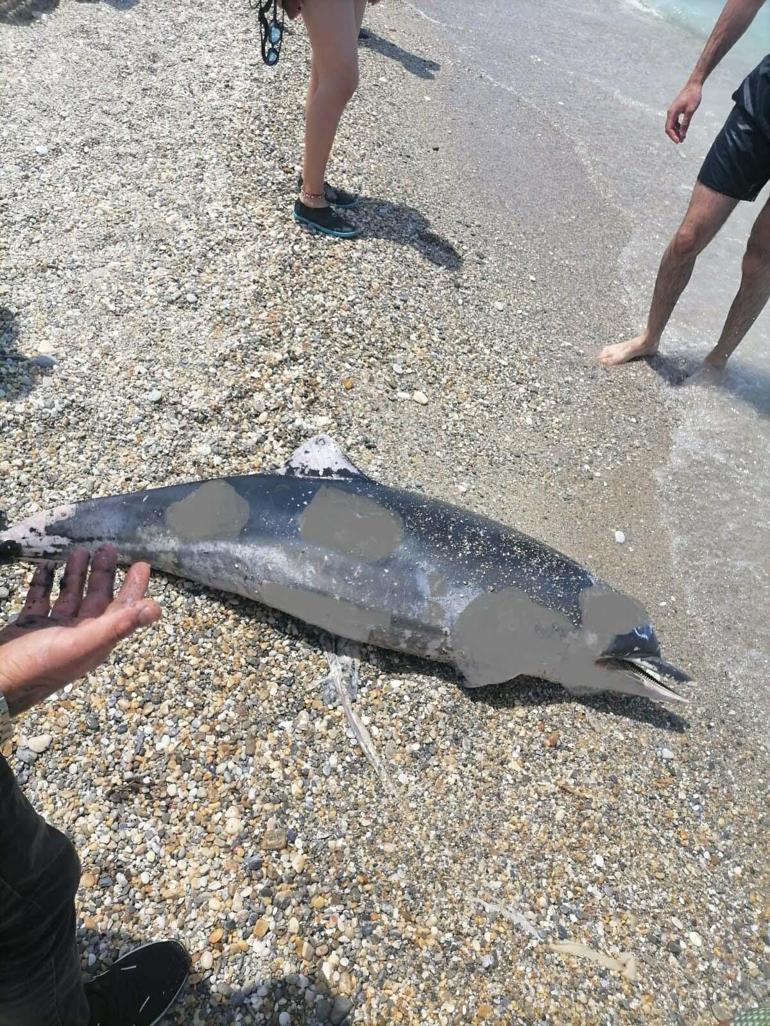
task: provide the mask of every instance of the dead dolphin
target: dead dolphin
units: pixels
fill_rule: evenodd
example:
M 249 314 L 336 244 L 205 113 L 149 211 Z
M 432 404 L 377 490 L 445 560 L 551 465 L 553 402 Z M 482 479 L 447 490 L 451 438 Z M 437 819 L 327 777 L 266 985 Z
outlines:
M 470 687 L 501 683 L 522 675 L 558 682 L 571 692 L 609 691 L 667 701 L 684 701 L 667 684 L 690 679 L 661 658 L 659 642 L 641 605 L 608 587 L 576 562 L 520 532 L 451 505 L 380 484 L 358 470 L 329 436 L 317 436 L 298 449 L 281 471 L 180 485 L 66 505 L 33 517 L 0 534 L 0 561 L 53 559 L 60 562 L 75 545 L 93 549 L 107 541 L 117 547 L 122 563 L 142 559 L 161 571 L 253 599 L 344 638 L 453 664 Z

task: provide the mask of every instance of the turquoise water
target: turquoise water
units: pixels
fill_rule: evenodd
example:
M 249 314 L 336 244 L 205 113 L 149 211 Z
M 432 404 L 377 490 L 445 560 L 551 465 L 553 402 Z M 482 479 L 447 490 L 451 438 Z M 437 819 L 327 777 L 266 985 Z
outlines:
M 643 7 L 687 29 L 705 40 L 724 6 L 723 0 L 640 0 L 636 6 Z M 766 4 L 760 11 L 744 37 L 737 45 L 736 49 L 747 55 L 751 53 L 758 59 L 770 50 L 770 4 Z

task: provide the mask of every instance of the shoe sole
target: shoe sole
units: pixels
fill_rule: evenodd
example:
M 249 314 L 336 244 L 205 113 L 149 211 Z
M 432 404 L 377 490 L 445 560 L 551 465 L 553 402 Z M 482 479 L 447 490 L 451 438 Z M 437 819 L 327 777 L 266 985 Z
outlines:
M 294 213 L 293 218 L 296 223 L 304 227 L 307 227 L 327 236 L 343 239 L 352 239 L 361 236 L 361 229 L 355 229 L 350 232 L 340 232 L 323 227 Z
M 160 1013 L 148 1026 L 157 1026 L 178 998 L 187 983 L 192 964 L 189 953 L 180 942 L 171 942 L 176 944 L 183 951 L 187 961 L 187 972 L 176 991 L 170 999 L 165 1007 Z M 132 954 L 151 946 L 156 942 L 151 941 L 133 948 L 128 954 Z

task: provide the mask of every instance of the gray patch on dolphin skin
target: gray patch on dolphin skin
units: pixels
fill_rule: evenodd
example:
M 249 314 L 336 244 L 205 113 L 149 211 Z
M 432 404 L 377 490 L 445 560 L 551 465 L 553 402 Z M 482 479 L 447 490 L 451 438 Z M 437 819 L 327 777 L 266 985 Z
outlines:
M 460 615 L 452 631 L 452 646 L 456 665 L 470 687 L 506 682 L 519 675 L 535 676 L 553 680 L 553 669 L 563 659 L 565 640 L 575 631 L 567 618 L 537 604 L 517 588 L 482 594 L 472 601 Z
M 165 516 L 166 525 L 173 534 L 186 541 L 229 538 L 237 536 L 248 522 L 250 514 L 250 504 L 226 481 L 211 481 L 203 484 L 184 499 L 170 505 Z
M 427 579 L 430 591 L 431 597 L 438 598 L 445 596 L 448 592 L 448 584 L 446 579 L 443 574 L 434 571 L 428 574 Z
M 584 632 L 596 635 L 600 648 L 617 635 L 624 635 L 649 622 L 647 614 L 641 604 L 629 596 L 599 587 L 591 587 L 580 594 L 580 604 L 582 612 L 582 621 Z
M 262 602 L 306 622 L 357 642 L 367 643 L 374 631 L 389 631 L 392 617 L 389 613 L 366 609 L 328 595 L 273 583 L 265 582 L 260 589 Z
M 369 498 L 328 486 L 322 486 L 307 507 L 302 517 L 300 531 L 303 540 L 311 544 L 319 545 L 367 562 L 375 562 L 388 556 L 400 546 L 404 535 L 403 524 L 398 516 Z

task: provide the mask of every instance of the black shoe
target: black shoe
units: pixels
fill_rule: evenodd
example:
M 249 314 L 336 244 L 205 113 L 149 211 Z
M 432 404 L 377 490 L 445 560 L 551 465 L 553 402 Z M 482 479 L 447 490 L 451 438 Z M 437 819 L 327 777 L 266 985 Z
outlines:
M 84 986 L 91 1010 L 90 1026 L 152 1026 L 159 1021 L 175 1000 L 182 988 L 190 970 L 190 958 L 184 947 L 176 941 L 161 941 L 140 946 L 118 960 L 108 970 Z
M 293 217 L 297 223 L 314 229 L 324 234 L 338 238 L 345 239 L 355 238 L 361 234 L 361 229 L 349 221 L 330 206 L 316 208 L 308 206 L 297 199 L 294 206 Z
M 328 183 L 324 182 L 324 198 L 328 204 L 341 208 L 349 208 L 353 207 L 358 203 L 359 195 L 332 186 Z M 302 191 L 303 179 L 301 174 L 298 178 L 298 190 Z

